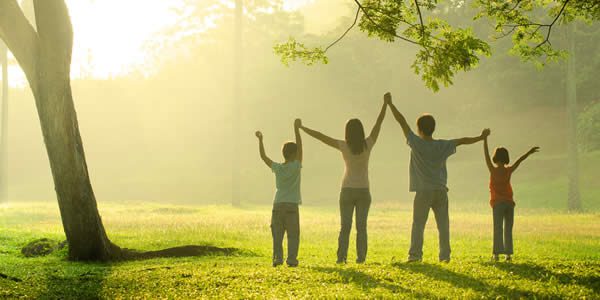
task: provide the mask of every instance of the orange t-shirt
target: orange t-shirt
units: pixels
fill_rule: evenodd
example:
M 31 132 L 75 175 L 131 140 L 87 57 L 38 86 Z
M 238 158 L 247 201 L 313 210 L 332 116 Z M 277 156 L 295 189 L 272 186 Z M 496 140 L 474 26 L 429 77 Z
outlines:
M 507 201 L 514 205 L 513 192 L 512 187 L 510 181 L 512 173 L 512 167 L 508 167 L 506 168 L 493 168 L 490 175 L 490 183 L 489 185 L 491 197 L 490 198 L 490 204 L 493 208 L 497 202 L 502 201 Z

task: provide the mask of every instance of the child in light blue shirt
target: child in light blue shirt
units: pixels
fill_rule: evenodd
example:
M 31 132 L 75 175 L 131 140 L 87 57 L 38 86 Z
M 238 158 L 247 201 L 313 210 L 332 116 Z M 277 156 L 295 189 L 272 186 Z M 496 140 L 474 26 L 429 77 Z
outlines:
M 271 222 L 271 228 L 273 240 L 273 266 L 275 267 L 283 264 L 283 249 L 282 244 L 284 235 L 287 234 L 288 246 L 288 256 L 286 262 L 289 267 L 295 267 L 299 264 L 297 258 L 299 246 L 299 236 L 300 232 L 299 221 L 299 211 L 298 207 L 301 203 L 301 194 L 300 189 L 302 161 L 302 142 L 299 130 L 301 126 L 301 122 L 298 118 L 294 124 L 296 142 L 288 142 L 284 144 L 282 151 L 285 160 L 284 163 L 277 163 L 272 161 L 265 153 L 262 133 L 257 130 L 256 135 L 259 140 L 259 149 L 261 158 L 272 171 L 275 175 L 276 181 L 276 191 L 274 199 Z

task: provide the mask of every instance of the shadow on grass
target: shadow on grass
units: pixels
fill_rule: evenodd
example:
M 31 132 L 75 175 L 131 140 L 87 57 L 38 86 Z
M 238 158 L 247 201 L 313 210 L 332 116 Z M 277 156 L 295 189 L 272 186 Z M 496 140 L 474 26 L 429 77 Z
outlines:
M 105 298 L 109 295 L 102 295 L 105 278 L 111 273 L 111 266 L 106 264 L 86 263 L 76 263 L 65 268 L 50 270 L 43 280 L 45 281 L 45 288 L 40 290 L 40 294 L 35 296 L 35 298 L 42 299 L 96 299 Z M 27 283 L 34 285 L 39 283 Z
M 315 267 L 310 269 L 312 269 L 320 272 L 332 274 L 337 274 L 342 277 L 342 283 L 350 283 L 360 288 L 364 291 L 367 292 L 375 288 L 382 288 L 386 289 L 392 293 L 397 294 L 401 293 L 402 294 L 411 295 L 411 298 L 426 298 L 428 299 L 437 298 L 435 295 L 420 291 L 411 290 L 394 283 L 392 280 L 382 280 L 355 269 L 335 267 Z
M 432 280 L 445 282 L 457 288 L 464 289 L 469 289 L 481 293 L 484 298 L 496 298 L 500 296 L 513 299 L 518 298 L 546 298 L 548 297 L 532 291 L 523 290 L 501 286 L 492 285 L 480 280 L 465 274 L 455 272 L 436 264 L 418 263 L 394 263 L 393 266 L 414 273 L 419 273 L 432 279 Z
M 208 256 L 224 256 L 243 255 L 245 254 L 249 256 L 253 255 L 253 253 L 249 251 L 242 251 L 236 248 L 224 248 L 207 245 L 187 245 L 185 246 L 181 246 L 152 251 L 140 251 L 128 249 L 122 249 L 123 254 L 121 260 L 139 260 L 159 258 L 197 257 Z
M 482 263 L 482 265 L 495 267 L 506 272 L 510 272 L 515 275 L 528 280 L 547 282 L 552 280 L 556 280 L 563 284 L 573 284 L 588 288 L 592 290 L 597 294 L 600 293 L 600 276 L 591 275 L 589 276 L 584 276 L 578 275 L 568 272 L 558 272 L 550 270 L 543 266 L 532 263 L 499 263 L 485 262 L 487 263 Z M 597 263 L 595 267 L 600 267 Z

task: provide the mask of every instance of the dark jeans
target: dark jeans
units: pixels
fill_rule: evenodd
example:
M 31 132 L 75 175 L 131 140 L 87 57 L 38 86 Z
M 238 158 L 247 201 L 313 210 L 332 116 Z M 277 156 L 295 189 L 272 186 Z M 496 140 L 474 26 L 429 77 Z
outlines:
M 357 262 L 365 262 L 367 251 L 367 222 L 368 214 L 371 202 L 371 196 L 368 188 L 343 188 L 340 195 L 340 207 L 341 227 L 338 240 L 338 250 L 337 252 L 338 262 L 345 262 L 347 258 L 347 254 L 349 245 L 349 238 L 351 230 L 354 211 L 356 209 L 356 227 L 357 233 L 356 242 Z
M 298 204 L 288 203 L 275 203 L 272 212 L 271 227 L 273 242 L 273 264 L 279 264 L 283 263 L 283 249 L 282 245 L 284 234 L 287 233 L 288 256 L 286 261 L 288 265 L 298 265 L 297 254 L 298 256 L 300 230 L 299 221 L 299 213 Z
M 493 242 L 493 254 L 502 254 L 513 255 L 513 244 L 512 231 L 514 220 L 514 207 L 511 203 L 504 201 L 496 203 L 493 208 L 493 223 L 494 227 Z
M 448 199 L 447 191 L 441 190 L 432 190 L 430 191 L 417 191 L 415 195 L 413 210 L 413 219 L 411 237 L 411 244 L 409 252 L 409 259 L 416 260 L 422 260 L 423 252 L 424 229 L 428 218 L 430 207 L 433 211 L 439 234 L 439 260 L 449 260 L 451 251 L 450 246 Z

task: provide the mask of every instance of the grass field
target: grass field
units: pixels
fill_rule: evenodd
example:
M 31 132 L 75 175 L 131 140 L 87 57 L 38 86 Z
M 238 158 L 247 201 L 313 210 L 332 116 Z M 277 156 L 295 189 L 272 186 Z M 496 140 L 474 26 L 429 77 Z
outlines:
M 451 238 L 454 259 L 448 264 L 437 263 L 437 233 L 431 216 L 426 233 L 424 263 L 408 264 L 404 262 L 409 244 L 410 213 L 407 209 L 381 204 L 372 207 L 369 223 L 369 252 L 366 265 L 353 264 L 355 253 L 352 241 L 348 265 L 335 265 L 339 216 L 335 207 L 326 208 L 305 206 L 301 208 L 301 227 L 300 266 L 296 268 L 281 267 L 273 268 L 270 263 L 271 243 L 269 227 L 270 207 L 233 208 L 226 206 L 174 206 L 138 203 L 120 204 L 101 203 L 100 208 L 106 228 L 112 240 L 123 247 L 147 250 L 184 245 L 209 245 L 240 248 L 236 255 L 140 260 L 107 264 L 67 262 L 64 250 L 39 258 L 25 258 L 19 251 L 28 241 L 45 237 L 60 240 L 64 239 L 57 206 L 52 203 L 26 203 L 0 206 L 0 273 L 22 280 L 0 278 L 0 298 L 50 298 L 71 299 L 116 298 L 399 298 L 555 298 L 600 299 L 600 214 L 534 214 L 517 210 L 515 229 L 515 260 L 511 263 L 490 263 L 491 243 L 491 214 L 487 212 L 451 212 Z

